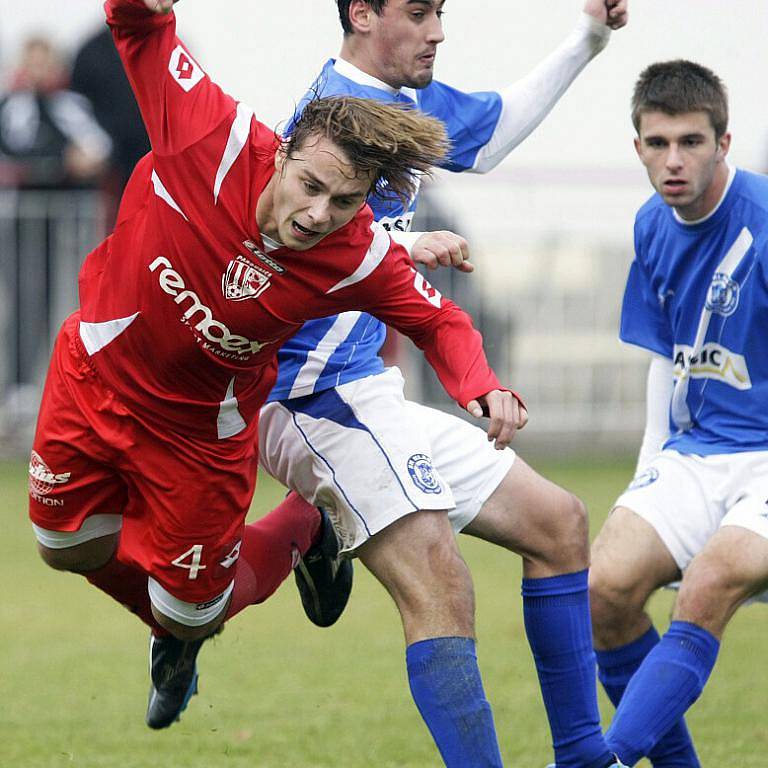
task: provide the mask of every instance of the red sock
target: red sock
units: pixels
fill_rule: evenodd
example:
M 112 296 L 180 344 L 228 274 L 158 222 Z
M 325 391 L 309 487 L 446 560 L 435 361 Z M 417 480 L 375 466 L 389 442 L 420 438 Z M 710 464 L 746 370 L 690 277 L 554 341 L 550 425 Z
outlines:
M 98 569 L 83 574 L 89 582 L 108 595 L 122 604 L 149 626 L 155 635 L 159 636 L 168 635 L 167 631 L 160 627 L 152 615 L 147 583 L 147 575 L 140 569 L 122 562 L 119 558 L 119 554 L 115 554 L 107 564 Z
M 295 566 L 297 555 L 304 555 L 319 534 L 321 518 L 317 509 L 292 491 L 281 504 L 261 519 L 245 527 L 235 577 L 235 583 L 226 619 L 231 618 L 249 605 L 264 602 L 289 575 Z

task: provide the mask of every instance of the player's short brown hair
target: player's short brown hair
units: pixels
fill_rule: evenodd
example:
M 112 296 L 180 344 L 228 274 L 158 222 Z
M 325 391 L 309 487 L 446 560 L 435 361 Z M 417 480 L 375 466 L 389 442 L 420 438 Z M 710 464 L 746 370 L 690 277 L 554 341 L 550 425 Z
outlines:
M 339 147 L 356 170 L 373 178 L 370 191 L 386 197 L 398 198 L 407 205 L 415 194 L 417 177 L 428 172 L 445 158 L 450 146 L 444 125 L 440 120 L 424 115 L 412 106 L 346 96 L 318 97 L 309 101 L 296 121 L 284 149 L 289 158 L 315 137 L 325 137 Z
M 338 8 L 339 18 L 345 35 L 353 34 L 353 29 L 349 19 L 349 12 L 350 6 L 353 0 L 336 0 Z M 384 8 L 387 4 L 387 0 L 365 0 L 373 12 L 380 16 Z
M 717 140 L 726 132 L 728 123 L 728 106 L 727 89 L 718 76 L 708 68 L 688 60 L 674 60 L 652 64 L 640 74 L 635 86 L 631 103 L 633 124 L 638 134 L 642 113 L 658 111 L 672 116 L 692 112 L 704 112 L 708 114 Z

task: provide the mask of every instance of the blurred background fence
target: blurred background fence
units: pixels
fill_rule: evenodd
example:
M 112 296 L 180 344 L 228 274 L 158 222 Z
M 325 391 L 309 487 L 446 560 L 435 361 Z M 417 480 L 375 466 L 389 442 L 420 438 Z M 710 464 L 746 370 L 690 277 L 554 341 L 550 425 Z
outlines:
M 617 342 L 617 329 L 623 285 L 631 255 L 632 215 L 645 192 L 641 175 L 633 174 L 562 171 L 537 172 L 502 168 L 483 179 L 447 176 L 428 186 L 415 227 L 457 230 L 469 238 L 477 268 L 472 276 L 442 270 L 428 274 L 436 287 L 470 311 L 484 336 L 489 356 L 501 379 L 525 395 L 532 421 L 519 442 L 529 450 L 561 453 L 635 451 L 643 421 L 646 355 Z M 85 254 L 107 234 L 108 198 L 100 191 L 67 190 L 24 191 L 0 189 L 0 436 L 3 455 L 25 454 L 29 446 L 52 340 L 63 318 L 77 306 L 77 272 Z M 451 407 L 435 377 L 409 343 L 397 346 L 396 361 L 405 369 L 410 396 L 439 407 Z
M 415 228 L 450 228 L 469 238 L 477 268 L 472 277 L 444 271 L 429 274 L 436 286 L 471 311 L 483 333 L 491 361 L 504 381 L 524 395 L 532 420 L 519 441 L 529 450 L 553 453 L 635 453 L 643 423 L 647 354 L 619 343 L 617 335 L 623 288 L 632 253 L 632 228 L 634 213 L 647 194 L 647 182 L 641 172 L 592 169 L 532 169 L 503 167 L 486 177 L 443 177 L 428 189 Z M 447 404 L 438 382 L 415 352 L 411 352 L 408 373 L 415 381 L 411 394 L 433 404 Z
M 29 447 L 52 341 L 63 319 L 78 306 L 77 273 L 84 256 L 106 233 L 106 201 L 100 192 L 87 190 L 24 190 L 0 189 L 0 443 L 4 455 L 25 453 Z

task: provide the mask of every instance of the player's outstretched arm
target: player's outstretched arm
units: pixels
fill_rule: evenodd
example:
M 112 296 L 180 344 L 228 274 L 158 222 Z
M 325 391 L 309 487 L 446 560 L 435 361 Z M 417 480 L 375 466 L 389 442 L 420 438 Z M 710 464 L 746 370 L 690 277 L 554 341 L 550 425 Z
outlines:
M 378 265 L 365 279 L 345 287 L 343 296 L 336 294 L 344 309 L 364 309 L 407 336 L 421 349 L 449 395 L 472 414 L 482 416 L 484 406 L 491 419 L 488 434 L 490 440 L 496 440 L 499 448 L 506 447 L 517 429 L 525 423 L 525 416 L 520 413 L 521 398 L 503 387 L 490 367 L 483 349 L 482 336 L 473 326 L 469 315 L 431 286 L 421 274 L 414 269 L 405 249 L 388 239 L 383 240 L 384 231 L 379 226 L 372 250 L 376 248 L 376 241 L 389 246 Z
M 137 100 L 156 157 L 175 155 L 207 137 L 222 123 L 231 123 L 238 108 L 237 103 L 213 83 L 176 35 L 176 22 L 172 0 L 107 0 L 105 6 L 107 22 L 112 31 L 115 44 Z
M 502 101 L 502 109 L 496 128 L 489 141 L 478 153 L 471 171 L 481 173 L 491 171 L 542 122 L 584 68 L 607 44 L 612 30 L 625 26 L 628 19 L 627 0 L 586 0 L 580 20 L 575 29 L 562 44 L 522 79 L 499 91 Z

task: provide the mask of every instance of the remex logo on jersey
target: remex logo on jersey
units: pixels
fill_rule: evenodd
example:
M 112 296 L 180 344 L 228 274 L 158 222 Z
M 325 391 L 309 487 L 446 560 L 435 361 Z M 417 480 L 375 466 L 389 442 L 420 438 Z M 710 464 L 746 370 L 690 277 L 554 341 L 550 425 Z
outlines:
M 226 299 L 234 301 L 242 301 L 248 299 L 257 299 L 270 285 L 271 273 L 253 263 L 242 255 L 238 256 L 230 262 L 222 278 L 222 292 Z
M 174 302 L 182 308 L 186 301 L 187 305 L 181 319 L 195 331 L 199 332 L 208 343 L 207 348 L 215 354 L 231 359 L 242 359 L 258 352 L 268 343 L 251 340 L 241 335 L 233 334 L 227 326 L 213 318 L 211 309 L 202 303 L 198 295 L 193 291 L 187 289 L 184 279 L 172 266 L 169 260 L 160 255 L 148 267 L 153 274 L 160 266 L 165 267 L 157 275 L 159 285 L 163 291 L 174 298 Z
M 674 375 L 678 379 L 687 362 L 690 369 L 690 376 L 694 379 L 701 378 L 717 380 L 729 385 L 739 390 L 747 390 L 751 388 L 751 380 L 744 356 L 733 352 L 718 344 L 710 342 L 704 345 L 699 354 L 694 356 L 692 347 L 685 345 L 674 345 Z
M 188 92 L 193 88 L 204 78 L 205 74 L 199 66 L 184 49 L 181 45 L 178 45 L 171 54 L 168 70 L 171 75 L 176 82 L 181 86 L 184 91 Z
M 740 288 L 739 284 L 728 275 L 721 272 L 716 272 L 712 280 L 705 304 L 707 310 L 726 317 L 731 315 L 736 311 L 739 302 Z
M 45 497 L 53 491 L 56 486 L 66 484 L 71 479 L 71 472 L 57 473 L 53 473 L 40 455 L 33 450 L 31 453 L 29 465 L 29 492 L 36 500 L 46 504 L 52 505 L 54 500 L 45 499 L 40 497 Z M 59 500 L 59 504 L 63 506 L 63 501 Z

